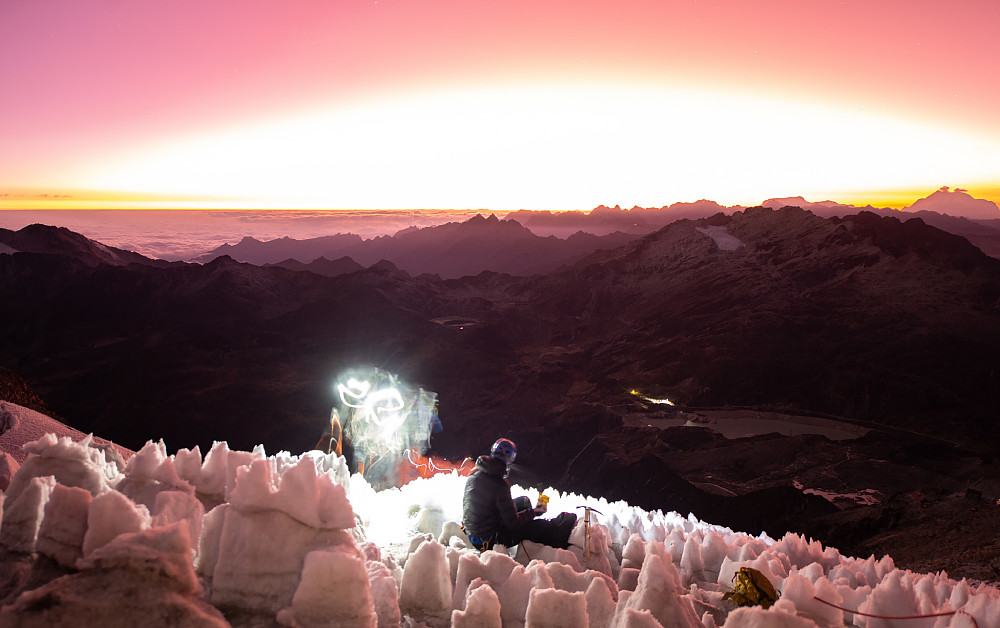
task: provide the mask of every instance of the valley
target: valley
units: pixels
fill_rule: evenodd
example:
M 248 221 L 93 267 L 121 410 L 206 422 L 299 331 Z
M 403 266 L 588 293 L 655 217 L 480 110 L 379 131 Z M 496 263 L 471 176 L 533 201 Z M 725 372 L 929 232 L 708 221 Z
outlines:
M 137 450 L 150 438 L 163 438 L 171 449 L 228 441 L 233 448 L 302 451 L 313 447 L 330 413 L 337 375 L 359 365 L 377 366 L 436 393 L 442 429 L 428 446 L 451 461 L 480 454 L 498 435 L 513 438 L 521 448 L 516 482 L 629 501 L 646 509 L 675 510 L 736 529 L 780 535 L 792 529 L 857 555 L 909 546 L 931 524 L 952 534 L 958 528 L 923 516 L 931 509 L 958 504 L 971 488 L 985 511 L 1000 494 L 996 462 L 998 387 L 995 357 L 1000 349 L 1000 264 L 963 239 L 925 224 L 868 214 L 826 219 L 798 208 L 758 209 L 677 222 L 616 247 L 593 250 L 548 272 L 520 275 L 486 271 L 449 279 L 407 272 L 388 260 L 330 276 L 278 266 L 259 266 L 221 257 L 203 264 L 149 262 L 66 231 L 41 227 L 2 236 L 14 253 L 0 255 L 0 297 L 6 305 L 0 323 L 0 364 L 22 378 L 50 412 L 75 427 Z M 741 409 L 844 420 L 868 430 L 860 437 L 834 440 L 821 434 L 775 434 L 772 426 L 730 440 L 706 427 L 666 427 L 664 408 L 631 395 L 632 389 L 692 411 Z M 985 550 L 951 575 L 997 580 L 997 560 Z M 988 517 L 962 530 L 970 544 L 990 533 Z M 488 238 L 492 221 L 469 224 L 468 243 Z M 934 548 L 912 549 L 913 561 L 951 560 Z M 451 238 L 463 239 L 460 225 L 450 228 Z M 507 235 L 517 228 L 496 223 Z

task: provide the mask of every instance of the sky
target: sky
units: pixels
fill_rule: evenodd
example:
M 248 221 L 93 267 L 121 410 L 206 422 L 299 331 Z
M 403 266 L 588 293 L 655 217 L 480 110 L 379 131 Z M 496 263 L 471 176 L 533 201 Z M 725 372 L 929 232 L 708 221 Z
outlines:
M 755 205 L 767 198 L 800 195 L 808 199 L 902 207 L 944 185 L 968 189 L 974 196 L 1000 202 L 1000 37 L 1000 4 L 992 0 L 961 0 L 946 4 L 924 0 L 508 0 L 175 0 L 167 3 L 112 0 L 6 0 L 0 4 L 0 209 L 101 207 L 393 209 L 590 209 L 600 204 L 653 207 L 706 198 L 728 205 Z

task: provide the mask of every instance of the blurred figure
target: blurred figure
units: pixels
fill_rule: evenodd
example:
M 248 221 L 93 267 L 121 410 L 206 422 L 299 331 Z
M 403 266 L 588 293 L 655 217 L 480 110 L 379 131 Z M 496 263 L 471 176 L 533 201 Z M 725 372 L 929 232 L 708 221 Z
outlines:
M 350 464 L 350 440 L 344 435 L 337 408 L 332 408 L 328 429 L 325 429 L 314 448 L 327 454 L 334 453 L 338 456 L 347 456 Z

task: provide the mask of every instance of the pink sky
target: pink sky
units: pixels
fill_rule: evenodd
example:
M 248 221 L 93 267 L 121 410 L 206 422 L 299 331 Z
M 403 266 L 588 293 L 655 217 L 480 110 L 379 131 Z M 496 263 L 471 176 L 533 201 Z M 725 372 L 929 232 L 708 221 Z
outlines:
M 513 1 L 445 0 L 281 0 L 130 2 L 123 0 L 10 0 L 0 4 L 0 195 L 0 207 L 24 206 L 39 193 L 60 193 L 108 206 L 170 196 L 171 203 L 290 207 L 481 207 L 493 209 L 588 209 L 599 204 L 656 206 L 708 197 L 729 204 L 755 204 L 769 197 L 794 195 L 857 202 L 860 194 L 905 205 L 944 184 L 969 189 L 976 197 L 1000 199 L 1000 36 L 1000 3 L 990 0 L 944 3 L 919 0 L 729 0 Z

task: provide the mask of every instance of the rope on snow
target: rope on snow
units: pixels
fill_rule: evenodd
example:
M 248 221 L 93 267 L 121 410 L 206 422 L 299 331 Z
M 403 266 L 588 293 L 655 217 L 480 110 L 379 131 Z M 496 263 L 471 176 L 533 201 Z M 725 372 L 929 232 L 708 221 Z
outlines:
M 932 614 L 904 616 L 891 616 L 872 614 L 862 612 L 842 607 L 815 596 L 814 599 L 837 609 L 854 614 L 872 618 L 889 619 L 909 619 L 930 618 L 955 615 L 960 613 L 967 616 L 973 624 L 974 628 L 978 628 L 978 624 L 976 620 L 972 615 L 961 609 Z

